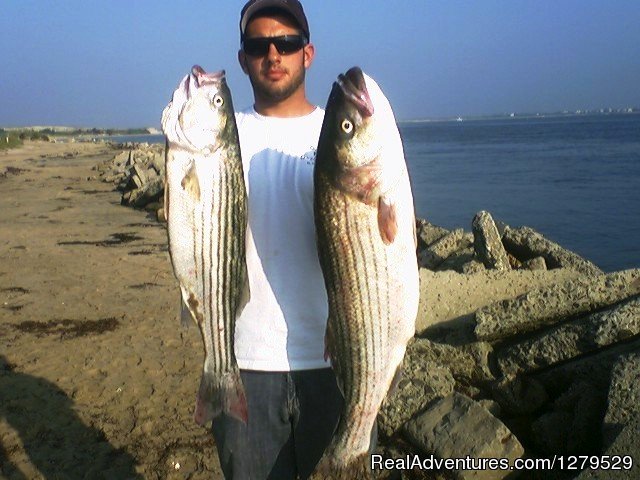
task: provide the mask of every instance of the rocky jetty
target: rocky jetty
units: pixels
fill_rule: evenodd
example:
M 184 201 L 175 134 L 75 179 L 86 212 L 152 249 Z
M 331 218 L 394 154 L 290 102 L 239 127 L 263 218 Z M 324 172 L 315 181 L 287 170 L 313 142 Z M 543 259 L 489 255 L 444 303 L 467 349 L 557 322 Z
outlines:
M 494 221 L 489 212 L 479 212 L 471 222 L 470 233 L 461 228 L 450 231 L 423 220 L 417 220 L 418 249 L 421 283 L 421 299 L 414 340 L 410 343 L 404 363 L 404 375 L 379 414 L 379 449 L 385 458 L 402 458 L 415 454 L 423 458 L 466 458 L 529 459 L 549 459 L 557 455 L 633 455 L 633 468 L 609 472 L 582 463 L 582 468 L 528 471 L 520 478 L 608 478 L 619 472 L 621 478 L 640 478 L 638 440 L 640 414 L 640 270 L 605 273 L 589 261 L 551 241 L 529 227 L 514 228 Z M 143 146 L 124 150 L 98 168 L 104 181 L 113 183 L 122 193 L 122 204 L 157 212 L 163 220 L 161 205 L 164 163 L 162 146 Z M 383 478 L 421 478 L 504 479 L 513 471 L 485 468 L 466 470 L 462 468 L 429 472 L 413 469 L 379 475 Z M 629 467 L 629 459 L 620 459 L 618 467 Z M 483 295 L 473 294 L 482 286 Z
M 515 228 L 495 223 L 488 212 L 479 212 L 472 221 L 471 239 L 461 228 L 449 232 L 424 220 L 417 220 L 422 296 L 415 340 L 409 345 L 404 365 L 404 378 L 379 415 L 381 441 L 389 455 L 433 455 L 439 458 L 463 458 L 550 459 L 557 455 L 587 455 L 594 462 L 572 470 L 562 470 L 556 462 L 554 471 L 524 471 L 522 478 L 607 478 L 620 474 L 622 478 L 640 478 L 638 441 L 640 410 L 640 269 L 606 274 L 590 262 L 548 240 L 529 227 Z M 512 471 L 484 469 L 441 472 L 442 478 L 506 478 Z M 441 293 L 443 283 L 460 292 L 448 306 L 428 294 L 431 288 Z M 616 473 L 592 467 L 604 455 L 616 456 L 619 469 Z M 484 284 L 492 285 L 484 299 L 468 300 L 474 287 Z M 429 478 L 413 472 L 406 478 Z
M 121 205 L 157 212 L 161 215 L 165 168 L 164 145 L 127 143 L 114 146 L 119 151 L 113 159 L 99 164 L 96 168 L 104 182 L 113 183 L 118 191 L 122 192 Z

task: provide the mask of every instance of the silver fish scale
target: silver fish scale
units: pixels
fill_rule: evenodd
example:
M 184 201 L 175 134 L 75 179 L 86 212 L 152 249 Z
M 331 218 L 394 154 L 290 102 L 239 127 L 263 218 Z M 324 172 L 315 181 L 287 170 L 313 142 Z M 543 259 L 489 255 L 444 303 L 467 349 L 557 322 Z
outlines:
M 237 370 L 233 346 L 236 313 L 241 297 L 245 279 L 245 240 L 247 205 L 241 161 L 237 150 L 221 150 L 210 156 L 194 154 L 182 151 L 170 152 L 167 163 L 168 197 L 169 208 L 168 225 L 170 252 L 175 273 L 180 283 L 185 301 L 195 318 L 203 336 L 205 355 L 204 376 L 216 378 L 215 382 L 224 382 L 224 375 Z M 197 183 L 200 193 L 199 199 L 184 185 L 187 178 Z
M 416 270 L 412 231 L 408 233 L 406 223 L 393 244 L 386 246 L 381 239 L 377 219 L 377 209 L 361 202 L 335 188 L 325 175 L 319 174 L 316 185 L 316 213 L 318 229 L 318 247 L 329 300 L 329 317 L 327 329 L 327 346 L 333 367 L 345 398 L 345 409 L 333 442 L 327 450 L 327 456 L 332 457 L 336 463 L 346 465 L 368 451 L 371 430 L 375 422 L 378 411 L 404 353 L 406 342 L 413 333 L 415 316 L 414 301 L 417 279 L 403 277 L 404 272 Z M 412 204 L 410 211 L 403 210 L 400 204 L 398 213 L 412 218 Z

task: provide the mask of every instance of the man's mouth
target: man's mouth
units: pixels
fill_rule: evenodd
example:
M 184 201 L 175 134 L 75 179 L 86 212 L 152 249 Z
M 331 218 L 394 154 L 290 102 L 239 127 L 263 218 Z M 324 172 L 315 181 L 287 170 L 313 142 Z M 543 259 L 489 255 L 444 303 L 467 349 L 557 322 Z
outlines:
M 279 80 L 285 76 L 286 72 L 282 70 L 268 70 L 266 73 L 266 77 L 270 80 L 275 81 Z

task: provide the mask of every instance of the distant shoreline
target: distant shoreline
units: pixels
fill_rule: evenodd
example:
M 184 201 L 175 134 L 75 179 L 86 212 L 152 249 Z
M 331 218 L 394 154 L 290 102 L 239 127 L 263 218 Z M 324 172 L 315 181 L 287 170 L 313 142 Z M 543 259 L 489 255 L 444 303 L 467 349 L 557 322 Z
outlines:
M 594 112 L 563 112 L 541 113 L 520 113 L 506 114 L 484 115 L 476 115 L 451 117 L 415 119 L 401 120 L 397 122 L 401 124 L 441 122 L 479 121 L 484 120 L 507 120 L 553 118 L 595 117 L 617 116 L 640 115 L 640 109 L 635 108 L 630 111 Z
M 555 118 L 592 117 L 640 115 L 640 107 L 618 109 L 586 110 L 537 113 L 520 113 L 516 112 L 499 114 L 477 115 L 466 115 L 442 117 L 430 117 L 398 120 L 398 123 L 403 124 L 437 122 L 450 122 L 492 120 Z M 116 136 L 151 135 L 161 135 L 162 131 L 154 127 L 118 128 L 74 127 L 62 126 L 36 126 L 6 127 L 0 126 L 0 133 L 4 131 L 12 133 L 29 132 L 38 132 L 55 137 L 96 138 Z

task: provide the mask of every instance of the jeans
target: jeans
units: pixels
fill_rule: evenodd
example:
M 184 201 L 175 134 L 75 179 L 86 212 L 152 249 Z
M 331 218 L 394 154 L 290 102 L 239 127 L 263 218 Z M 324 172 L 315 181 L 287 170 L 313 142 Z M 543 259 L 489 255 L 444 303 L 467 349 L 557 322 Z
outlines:
M 212 428 L 222 469 L 227 480 L 261 480 L 270 479 L 285 480 L 306 479 L 313 471 L 330 441 L 338 422 L 343 407 L 343 399 L 337 385 L 334 373 L 330 368 L 323 369 L 281 372 L 241 371 L 248 407 L 248 422 L 246 426 L 237 419 L 223 414 L 214 419 Z

